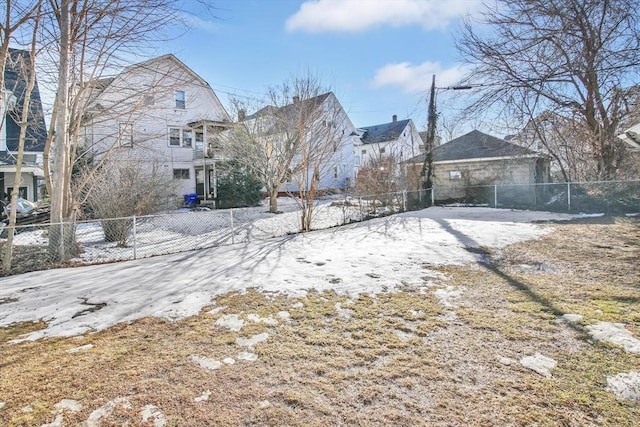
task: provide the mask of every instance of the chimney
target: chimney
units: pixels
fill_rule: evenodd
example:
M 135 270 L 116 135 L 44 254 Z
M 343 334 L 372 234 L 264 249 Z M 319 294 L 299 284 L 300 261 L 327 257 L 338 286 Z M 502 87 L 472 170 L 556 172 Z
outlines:
M 243 109 L 239 109 L 238 112 L 238 122 L 241 122 L 245 120 L 246 116 L 246 111 Z
M 392 117 L 392 122 L 397 122 L 397 115 L 394 114 Z
M 299 104 L 300 100 L 299 96 L 293 96 L 293 103 L 295 104 Z

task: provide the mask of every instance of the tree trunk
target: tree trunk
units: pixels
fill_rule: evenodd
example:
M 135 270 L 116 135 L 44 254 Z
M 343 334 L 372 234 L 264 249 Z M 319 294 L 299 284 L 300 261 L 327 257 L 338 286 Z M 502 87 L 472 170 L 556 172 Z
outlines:
M 53 261 L 63 261 L 69 258 L 73 245 L 69 244 L 69 233 L 73 231 L 73 227 L 63 224 L 69 220 L 66 210 L 68 193 L 66 185 L 69 157 L 68 124 L 69 116 L 68 106 L 69 86 L 70 34 L 70 7 L 69 0 L 61 0 L 57 17 L 60 30 L 60 53 L 58 89 L 55 108 L 57 115 L 54 138 L 55 143 L 54 147 L 53 170 L 51 196 L 51 225 L 49 237 L 49 251 Z
M 278 211 L 277 199 L 278 193 L 278 188 L 271 188 L 268 190 L 269 196 L 269 205 L 270 207 L 269 212 L 272 213 L 277 213 Z

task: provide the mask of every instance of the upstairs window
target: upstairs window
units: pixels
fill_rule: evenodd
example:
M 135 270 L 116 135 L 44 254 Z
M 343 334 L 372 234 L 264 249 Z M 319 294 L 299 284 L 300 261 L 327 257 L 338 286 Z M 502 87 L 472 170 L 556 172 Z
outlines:
M 384 148 L 380 148 L 380 154 L 384 154 L 386 152 L 386 148 L 382 147 Z
M 181 145 L 181 128 L 171 127 L 169 129 L 169 146 L 176 147 L 180 147 Z
M 183 130 L 182 133 L 183 138 L 182 141 L 182 146 L 185 147 L 192 147 L 193 141 L 193 135 L 192 131 L 188 130 Z
M 186 107 L 186 100 L 185 91 L 175 91 L 175 108 L 178 109 L 185 109 Z
M 449 179 L 452 180 L 458 180 L 462 179 L 462 175 L 461 171 L 455 170 L 451 171 L 449 171 Z

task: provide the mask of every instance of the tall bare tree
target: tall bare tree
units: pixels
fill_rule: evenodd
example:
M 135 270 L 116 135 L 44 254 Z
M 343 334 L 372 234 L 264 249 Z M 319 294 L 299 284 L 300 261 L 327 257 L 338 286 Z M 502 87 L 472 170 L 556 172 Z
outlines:
M 462 58 L 473 66 L 469 79 L 472 83 L 483 83 L 481 95 L 469 109 L 473 111 L 485 111 L 491 108 L 504 114 L 506 120 L 519 120 L 524 124 L 544 111 L 548 111 L 570 118 L 581 128 L 584 138 L 576 142 L 588 147 L 599 179 L 611 179 L 615 177 L 625 151 L 616 137 L 621 122 L 628 112 L 640 68 L 640 25 L 636 0 L 499 0 L 487 7 L 477 30 L 469 20 L 462 29 L 457 45 Z
M 64 224 L 72 223 L 75 210 L 77 192 L 72 191 L 72 171 L 77 158 L 82 126 L 91 98 L 91 91 L 95 89 L 93 82 L 133 59 L 138 51 L 156 40 L 161 31 L 174 20 L 175 5 L 179 2 L 172 0 L 108 0 L 96 2 L 77 0 L 49 0 L 48 5 L 54 18 L 45 29 L 43 39 L 51 54 L 57 63 L 56 98 L 52 113 L 51 137 L 45 149 L 45 160 L 51 160 L 51 174 L 45 173 L 51 193 L 51 222 L 57 224 L 62 224 L 51 229 L 49 248 L 55 260 L 68 258 L 72 247 L 73 227 Z M 49 153 L 53 146 L 53 157 Z
M 33 37 L 31 39 L 30 49 L 26 55 L 24 54 L 15 55 L 15 59 L 16 63 L 11 65 L 18 73 L 18 80 L 22 79 L 26 80 L 26 85 L 22 94 L 21 92 L 22 103 L 20 111 L 19 124 L 20 132 L 19 132 L 15 174 L 12 194 L 10 196 L 11 205 L 10 206 L 8 235 L 3 256 L 2 271 L 7 274 L 11 269 L 13 250 L 13 239 L 15 231 L 17 208 L 17 202 L 19 195 L 19 185 L 22 175 L 22 167 L 27 129 L 30 125 L 31 100 L 36 81 L 35 68 L 35 59 L 37 47 L 36 38 L 40 24 L 42 8 L 42 1 L 38 1 L 34 9 L 29 12 L 31 14 L 31 23 Z M 2 73 L 4 76 L 4 69 L 6 65 L 7 58 L 3 61 Z M 5 121 L 4 113 L 0 117 L 4 123 Z M 1 88 L 4 90 L 4 82 L 2 82 Z

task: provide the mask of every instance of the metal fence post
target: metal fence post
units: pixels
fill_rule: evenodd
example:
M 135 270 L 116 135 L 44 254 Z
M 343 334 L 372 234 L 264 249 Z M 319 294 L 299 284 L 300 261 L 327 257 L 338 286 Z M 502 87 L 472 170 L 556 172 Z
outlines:
M 233 213 L 233 209 L 230 209 L 230 218 L 231 230 L 231 234 L 232 244 L 236 243 L 235 242 L 235 233 L 234 226 Z
M 430 190 L 431 194 L 431 205 L 434 206 L 435 204 L 435 190 L 433 186 L 432 186 Z
M 569 182 L 567 182 L 567 194 L 568 210 L 570 213 L 571 209 L 571 183 Z
M 494 208 L 497 208 L 497 202 L 498 198 L 497 193 L 497 185 L 494 185 Z
M 406 212 L 406 197 L 407 193 L 406 190 L 404 190 L 402 191 L 403 205 L 403 212 Z
M 133 258 L 134 260 L 137 259 L 137 239 L 136 241 L 137 229 L 136 230 L 137 224 L 136 217 L 134 214 L 133 219 Z

